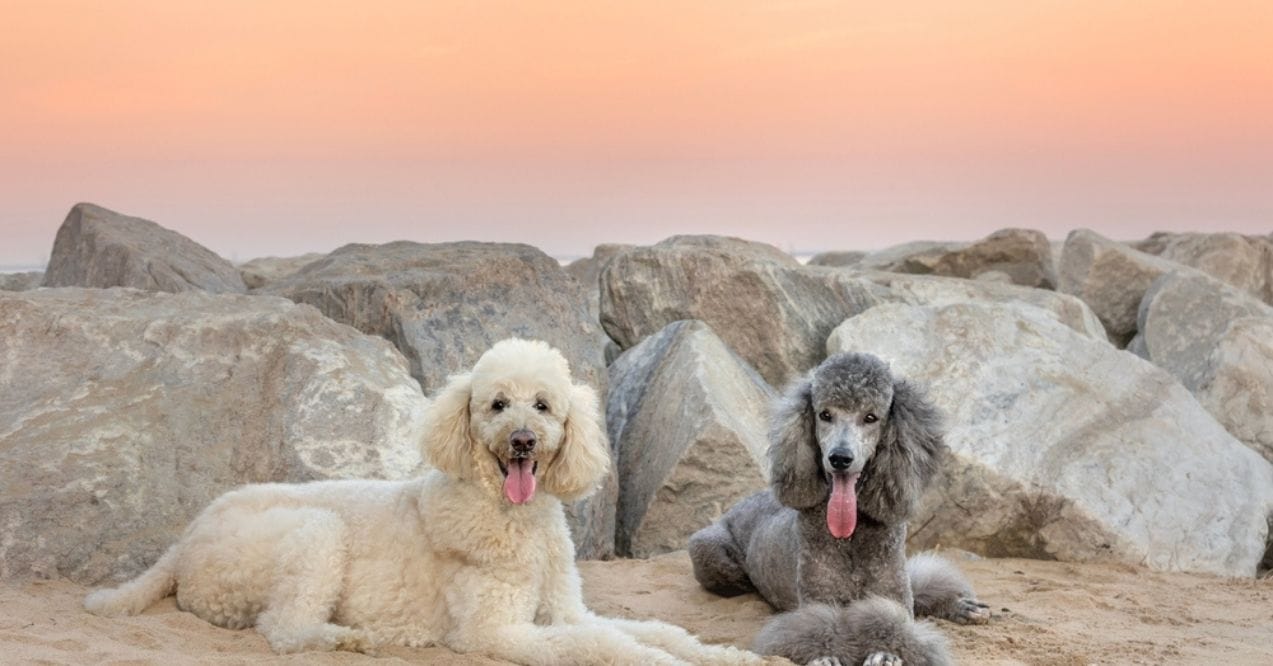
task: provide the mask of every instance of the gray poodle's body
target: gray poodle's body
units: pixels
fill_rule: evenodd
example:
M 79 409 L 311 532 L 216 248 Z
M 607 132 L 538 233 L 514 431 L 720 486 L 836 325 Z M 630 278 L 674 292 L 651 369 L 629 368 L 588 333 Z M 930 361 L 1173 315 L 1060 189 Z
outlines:
M 893 377 L 884 362 L 867 354 L 841 354 L 831 357 L 788 390 L 774 414 L 770 435 L 771 489 L 752 495 L 731 508 L 718 522 L 697 532 L 688 544 L 696 577 L 706 589 L 725 596 L 755 591 L 778 610 L 790 611 L 773 619 L 757 638 L 755 649 L 763 654 L 779 654 L 800 663 L 943 664 L 951 662 L 943 637 L 927 623 L 915 623 L 912 613 L 966 622 L 982 622 L 989 618 L 988 608 L 975 600 L 971 587 L 952 565 L 932 555 L 918 555 L 908 565 L 905 549 L 908 519 L 946 452 L 937 411 L 914 386 Z

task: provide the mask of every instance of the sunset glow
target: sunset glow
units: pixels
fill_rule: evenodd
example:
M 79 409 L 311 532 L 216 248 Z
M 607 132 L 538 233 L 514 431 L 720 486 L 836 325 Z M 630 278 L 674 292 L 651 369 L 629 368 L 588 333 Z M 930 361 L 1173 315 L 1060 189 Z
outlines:
M 1055 237 L 1082 225 L 1115 237 L 1139 237 L 1158 229 L 1273 231 L 1273 3 L 1128 1 L 830 2 L 601 2 L 299 1 L 198 3 L 128 0 L 89 2 L 0 0 L 0 227 L 0 264 L 42 263 L 66 209 L 81 199 L 158 221 L 234 258 L 307 252 L 356 241 L 480 239 L 526 241 L 557 255 L 586 254 L 598 242 L 650 242 L 674 233 L 709 232 L 748 236 L 790 249 L 868 248 L 921 238 L 972 238 L 1004 226 L 1040 227 Z

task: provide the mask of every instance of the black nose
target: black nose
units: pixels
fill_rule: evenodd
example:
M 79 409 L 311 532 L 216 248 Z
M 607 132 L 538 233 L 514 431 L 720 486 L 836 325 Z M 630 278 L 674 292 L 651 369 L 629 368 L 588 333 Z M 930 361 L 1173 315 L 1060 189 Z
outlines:
M 838 470 L 843 470 L 849 468 L 853 462 L 854 458 L 852 454 L 848 449 L 839 448 L 832 451 L 828 457 L 830 463 L 833 469 Z
M 525 429 L 514 431 L 510 437 L 510 442 L 513 448 L 516 453 L 523 454 L 531 452 L 536 444 L 537 440 L 535 434 L 529 430 Z

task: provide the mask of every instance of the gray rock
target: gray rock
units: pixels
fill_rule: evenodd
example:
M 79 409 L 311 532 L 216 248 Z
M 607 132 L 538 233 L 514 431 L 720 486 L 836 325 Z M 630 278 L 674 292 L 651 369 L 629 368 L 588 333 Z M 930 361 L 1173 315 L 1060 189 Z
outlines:
M 1087 305 L 1076 297 L 1048 290 L 1031 288 L 982 280 L 970 280 L 954 278 L 881 272 L 861 272 L 859 276 L 889 290 L 880 298 L 886 302 L 913 305 L 943 305 L 972 302 L 1003 303 L 1021 303 L 1045 310 L 1061 323 L 1086 336 L 1106 342 L 1107 337 L 1101 322 Z
M 151 291 L 178 292 L 197 290 L 215 293 L 242 293 L 247 290 L 237 270 L 233 265 L 198 243 L 148 220 L 123 215 L 89 203 L 80 203 L 73 207 L 57 233 L 51 257 L 41 286 L 49 287 L 131 287 Z
M 494 342 L 513 336 L 543 340 L 564 353 L 575 377 L 605 394 L 604 334 L 588 311 L 582 287 L 555 260 L 528 245 L 467 242 L 430 244 L 401 241 L 380 245 L 347 245 L 254 293 L 278 295 L 314 306 L 329 317 L 368 333 L 386 337 L 407 357 L 413 374 L 429 396 L 442 387 L 448 375 L 470 367 Z M 612 520 L 605 515 L 613 508 L 614 486 L 568 509 L 578 553 L 584 557 L 606 557 L 613 551 Z
M 831 251 L 817 254 L 810 258 L 807 265 L 834 267 L 852 267 L 856 265 L 869 254 L 863 251 Z
M 39 287 L 43 278 L 43 272 L 36 271 L 32 272 L 8 273 L 0 273 L 0 291 L 23 291 Z
M 600 287 L 599 277 L 601 272 L 613 257 L 637 246 L 621 244 L 602 244 L 595 247 L 592 256 L 578 259 L 565 266 L 565 270 L 581 284 L 588 299 L 589 309 L 595 319 L 599 317 Z
M 611 390 L 607 405 L 607 421 L 620 481 L 616 543 L 619 554 L 641 557 L 683 548 L 690 535 L 719 517 L 732 504 L 766 485 L 766 417 L 775 393 L 762 378 L 720 340 L 704 322 L 682 321 L 671 324 L 622 355 L 610 368 Z
M 1152 282 L 1162 274 L 1177 269 L 1179 265 L 1138 251 L 1085 229 L 1072 231 L 1066 240 L 1059 269 L 1059 291 L 1077 296 L 1089 305 L 1103 324 L 1112 342 L 1124 348 L 1136 332 L 1137 311 L 1142 298 Z
M 803 266 L 788 254 L 764 244 L 716 236 L 675 236 L 652 246 L 634 249 L 616 256 L 602 274 L 601 322 L 609 336 L 623 349 L 628 349 L 675 321 L 692 318 L 706 322 L 727 345 L 753 366 L 772 385 L 781 385 L 821 360 L 821 346 L 832 329 L 846 317 L 881 301 L 884 290 L 841 270 Z
M 292 275 L 305 266 L 326 256 L 322 253 L 310 253 L 292 257 L 266 257 L 258 258 L 239 264 L 238 269 L 243 280 L 248 289 L 259 289 L 270 283 Z
M 1002 280 L 1005 275 L 1008 282 L 1029 287 L 1052 289 L 1056 282 L 1056 271 L 1049 241 L 1042 232 L 1025 229 L 1002 229 L 980 240 L 970 243 L 920 241 L 903 244 L 868 254 L 849 264 L 818 262 L 827 265 L 849 265 L 861 269 L 973 279 L 988 273 L 999 274 L 994 279 Z
M 199 293 L 162 294 L 125 289 L 45 289 L 14 293 L 0 292 L 0 579 L 63 576 L 87 585 L 136 575 L 172 543 L 192 517 L 222 492 L 242 483 L 358 477 L 404 478 L 418 472 L 425 400 L 401 356 L 388 343 L 327 319 L 315 310 L 283 299 Z
M 1273 304 L 1273 242 L 1263 236 L 1246 236 L 1234 233 L 1168 233 L 1160 232 L 1132 245 L 1140 250 L 1204 272 L 1269 304 Z
M 1178 272 L 1162 275 L 1149 288 L 1139 310 L 1139 323 L 1145 358 L 1172 373 L 1229 432 L 1269 460 L 1273 462 L 1273 309 L 1246 293 L 1207 275 L 1195 272 Z
M 874 353 L 889 361 L 898 374 L 927 385 L 934 400 L 947 415 L 947 441 L 953 451 L 943 479 L 926 495 L 911 530 L 911 547 L 955 546 L 988 555 L 1083 561 L 1114 560 L 1153 568 L 1252 576 L 1267 547 L 1268 518 L 1273 509 L 1273 466 L 1229 435 L 1172 376 L 1144 361 L 1065 327 L 1038 309 L 1018 304 L 969 303 L 939 307 L 879 306 L 846 321 L 828 340 L 828 351 L 854 350 Z

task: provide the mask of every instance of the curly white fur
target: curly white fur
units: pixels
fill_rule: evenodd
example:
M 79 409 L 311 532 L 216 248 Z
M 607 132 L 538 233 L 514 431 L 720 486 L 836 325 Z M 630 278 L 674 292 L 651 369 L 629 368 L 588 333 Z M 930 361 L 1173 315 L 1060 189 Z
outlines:
M 572 383 L 565 358 L 545 343 L 513 339 L 498 343 L 479 360 L 471 373 L 454 376 L 429 407 L 424 452 L 436 469 L 417 480 L 401 482 L 355 480 L 247 486 L 219 497 L 195 519 L 178 542 L 144 574 L 119 588 L 95 591 L 84 600 L 87 610 L 102 615 L 134 614 L 175 591 L 179 607 L 229 629 L 255 626 L 278 652 L 441 644 L 461 652 L 481 653 L 523 664 L 651 664 L 762 663 L 759 657 L 734 648 L 704 645 L 680 628 L 657 622 L 600 618 L 586 610 L 562 504 L 590 494 L 609 470 L 609 454 L 594 391 L 585 385 Z M 516 455 L 510 437 L 530 431 L 537 440 L 532 454 L 538 491 L 520 505 L 501 491 L 507 467 Z

